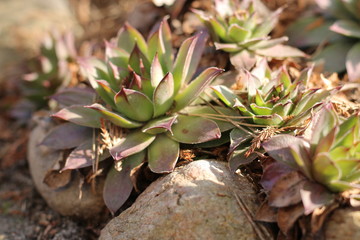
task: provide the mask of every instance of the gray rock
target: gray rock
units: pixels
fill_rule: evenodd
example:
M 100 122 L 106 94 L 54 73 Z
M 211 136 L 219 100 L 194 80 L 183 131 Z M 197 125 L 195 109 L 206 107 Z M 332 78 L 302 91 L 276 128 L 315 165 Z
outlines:
M 36 188 L 41 195 L 50 207 L 64 216 L 69 216 L 84 219 L 91 219 L 101 217 L 101 213 L 105 207 L 102 196 L 102 191 L 105 179 L 101 178 L 98 179 L 95 193 L 93 193 L 89 184 L 84 184 L 81 189 L 83 198 L 79 199 L 80 174 L 74 170 L 72 173 L 72 178 L 69 184 L 56 190 L 51 189 L 43 182 L 45 175 L 55 164 L 58 160 L 61 153 L 58 151 L 50 151 L 46 146 L 38 146 L 52 125 L 48 120 L 40 120 L 38 125 L 31 132 L 28 145 L 28 159 L 30 171 Z
M 230 173 L 226 163 L 217 161 L 199 160 L 178 169 L 153 183 L 141 194 L 133 205 L 111 221 L 101 232 L 100 240 L 129 240 L 133 239 L 152 240 L 158 239 L 187 240 L 230 240 L 234 239 L 251 240 L 259 239 L 257 232 L 262 226 L 258 227 L 251 219 L 258 206 L 254 189 L 245 177 Z M 244 206 L 248 210 L 244 213 Z M 270 236 L 262 239 L 271 239 Z
M 46 34 L 56 29 L 59 31 L 80 31 L 80 28 L 71 12 L 67 1 L 51 0 L 29 0 L 25 1 L 21 0 L 0 0 L 0 66 L 2 70 L 10 68 L 15 63 L 25 58 L 33 56 L 38 52 L 40 42 L 41 42 Z
M 336 209 L 325 224 L 325 240 L 356 240 L 360 239 L 360 209 L 345 208 L 345 209 Z

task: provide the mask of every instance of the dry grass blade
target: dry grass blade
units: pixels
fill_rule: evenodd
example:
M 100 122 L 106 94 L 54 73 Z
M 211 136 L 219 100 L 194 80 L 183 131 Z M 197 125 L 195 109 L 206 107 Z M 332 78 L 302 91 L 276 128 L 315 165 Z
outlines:
M 257 149 L 258 149 L 261 147 L 261 143 L 269 139 L 273 136 L 281 132 L 281 130 L 271 126 L 269 126 L 259 132 L 259 134 L 254 137 L 251 142 L 251 146 L 250 146 L 248 151 L 245 153 L 245 157 L 247 157 Z

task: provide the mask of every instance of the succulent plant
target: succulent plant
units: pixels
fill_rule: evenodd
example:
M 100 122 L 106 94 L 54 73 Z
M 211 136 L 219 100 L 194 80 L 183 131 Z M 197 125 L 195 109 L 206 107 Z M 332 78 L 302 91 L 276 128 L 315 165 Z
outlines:
M 71 81 L 73 72 L 71 64 L 74 63 L 77 55 L 74 44 L 74 39 L 72 33 L 68 33 L 63 35 L 57 34 L 50 35 L 45 38 L 40 48 L 40 55 L 37 62 L 33 62 L 33 65 L 29 64 L 34 72 L 24 75 L 24 81 L 20 87 L 21 92 L 24 98 L 19 104 L 15 106 L 12 112 L 13 115 L 21 120 L 21 118 L 29 118 L 31 114 L 28 109 L 36 110 L 47 106 L 48 101 L 50 96 L 56 92 L 56 90 L 62 87 L 66 87 Z
M 215 14 L 211 15 L 199 10 L 192 10 L 199 15 L 211 33 L 216 49 L 231 53 L 231 60 L 233 65 L 240 68 L 244 67 L 249 69 L 256 63 L 256 56 L 277 58 L 296 57 L 304 57 L 304 53 L 297 49 L 287 46 L 281 44 L 287 40 L 287 37 L 272 39 L 269 35 L 278 22 L 278 17 L 282 10 L 282 8 L 274 12 L 270 12 L 260 1 L 256 0 L 239 2 L 232 0 L 221 1 L 215 1 Z
M 302 72 L 299 77 L 292 81 L 292 80 L 285 66 L 273 72 L 267 65 L 266 61 L 262 60 L 252 72 L 248 72 L 245 80 L 247 83 L 247 91 L 244 99 L 234 93 L 228 88 L 224 86 L 213 86 L 212 88 L 216 94 L 228 107 L 237 109 L 247 122 L 255 124 L 254 126 L 264 127 L 269 126 L 283 127 L 286 126 L 295 126 L 301 124 L 303 120 L 309 117 L 312 110 L 320 105 L 323 99 L 330 95 L 330 91 L 319 89 L 307 89 L 306 84 L 312 73 L 312 69 L 307 69 Z
M 104 104 L 96 103 L 85 107 L 77 105 L 67 107 L 54 114 L 53 116 L 84 126 L 96 128 L 101 127 L 101 119 L 106 119 L 114 125 L 122 129 L 122 136 L 111 136 L 118 137 L 118 142 L 109 147 L 109 152 L 115 161 L 118 171 L 112 169 L 106 180 L 104 194 L 105 202 L 113 213 L 124 203 L 131 192 L 132 188 L 130 177 L 130 170 L 146 160 L 151 171 L 158 173 L 172 172 L 179 156 L 180 143 L 192 144 L 201 143 L 220 138 L 221 132 L 216 122 L 212 120 L 180 113 L 185 107 L 190 105 L 222 70 L 214 67 L 205 69 L 192 80 L 199 62 L 207 38 L 205 33 L 200 33 L 195 36 L 185 40 L 181 46 L 174 61 L 170 29 L 165 18 L 150 35 L 147 42 L 138 31 L 127 24 L 120 30 L 116 41 L 107 42 L 105 62 L 95 59 L 82 59 L 81 64 L 89 79 L 90 83 L 101 98 Z M 113 192 L 117 185 L 120 189 L 115 196 Z M 114 196 L 119 198 L 122 194 L 121 200 L 114 201 Z M 92 163 L 88 161 L 87 166 Z M 115 179 L 121 181 L 116 183 Z
M 360 57 L 360 5 L 357 0 L 344 1 L 342 0 L 316 0 L 322 15 L 318 16 L 314 13 L 310 16 L 301 18 L 290 26 L 287 32 L 290 38 L 290 44 L 300 47 L 309 47 L 322 46 L 314 53 L 313 60 L 324 64 L 324 70 L 331 72 L 342 72 L 346 70 L 351 81 L 356 81 L 360 79 Z
M 252 152 L 260 146 L 261 142 L 282 131 L 288 131 L 303 127 L 304 121 L 310 117 L 312 112 L 318 109 L 326 97 L 330 95 L 331 91 L 316 89 L 307 89 L 306 84 L 312 73 L 312 68 L 306 69 L 294 80 L 292 80 L 285 66 L 272 72 L 265 59 L 262 59 L 253 70 L 245 75 L 245 80 L 247 83 L 247 89 L 245 94 L 236 95 L 231 89 L 221 85 L 211 87 L 215 93 L 226 106 L 238 111 L 239 115 L 232 118 L 236 123 L 242 127 L 235 127 L 230 134 L 229 164 L 232 170 L 236 170 L 240 165 L 248 163 L 255 159 L 258 155 Z
M 285 134 L 275 136 L 263 143 L 263 147 L 268 154 L 282 165 L 286 165 L 290 168 L 282 173 L 288 173 L 292 171 L 300 172 L 303 177 L 299 178 L 303 182 L 297 186 L 301 188 L 300 194 L 305 209 L 305 214 L 309 214 L 316 208 L 326 204 L 335 196 L 330 193 L 338 193 L 355 188 L 360 189 L 360 117 L 358 113 L 345 120 L 339 119 L 330 104 L 326 104 L 312 121 L 311 130 L 308 138 L 303 138 Z M 266 170 L 264 173 L 268 183 L 280 178 Z M 285 205 L 275 207 L 285 207 Z

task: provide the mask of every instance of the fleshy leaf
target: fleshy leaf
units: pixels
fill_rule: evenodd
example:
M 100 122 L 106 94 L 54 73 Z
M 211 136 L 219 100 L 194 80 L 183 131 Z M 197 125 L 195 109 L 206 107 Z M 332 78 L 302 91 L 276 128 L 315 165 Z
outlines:
M 107 175 L 103 191 L 103 195 L 104 201 L 109 210 L 114 214 L 126 201 L 130 195 L 133 189 L 133 184 L 130 177 L 130 173 L 133 168 L 141 164 L 145 157 L 145 152 L 141 152 L 127 158 L 122 161 L 122 168 L 118 172 L 114 167 L 110 169 Z
M 243 130 L 244 129 L 234 128 L 230 133 L 230 142 L 229 153 L 233 152 L 239 145 L 251 139 L 253 137 L 249 134 L 250 133 Z
M 251 33 L 250 31 L 246 29 L 235 24 L 233 24 L 229 27 L 228 32 L 228 37 L 229 37 L 235 42 L 241 42 L 245 41 L 249 36 L 250 38 Z
M 68 149 L 76 147 L 86 140 L 92 137 L 92 129 L 82 126 L 76 125 L 72 123 L 66 123 L 59 125 L 52 129 L 44 138 L 41 144 L 50 148 L 59 150 L 62 149 Z
M 307 146 L 308 144 L 306 141 L 300 138 L 291 135 L 279 134 L 266 141 L 262 144 L 262 146 L 269 155 L 276 160 L 285 164 L 293 168 L 294 169 L 298 169 L 296 161 L 292 155 L 290 147 L 294 147 L 297 146 L 300 148 L 303 146 Z
M 179 50 L 178 55 L 175 61 L 173 71 L 175 86 L 174 94 L 176 94 L 184 83 L 188 83 L 191 79 L 199 63 L 202 54 L 204 49 L 207 38 L 207 34 L 203 32 L 191 38 L 186 39 L 182 44 Z
M 156 117 L 160 116 L 164 114 L 169 110 L 173 103 L 174 87 L 174 81 L 173 77 L 171 73 L 169 73 L 165 75 L 165 76 L 159 83 L 154 91 L 153 99 L 154 109 L 154 117 Z
M 140 131 L 135 131 L 128 134 L 126 137 L 121 139 L 120 142 L 111 148 L 109 149 L 110 153 L 115 160 L 120 160 L 127 157 L 142 151 L 148 147 L 155 139 L 155 136 L 150 134 L 144 133 L 143 132 L 139 130 Z
M 221 131 L 222 132 L 229 130 L 235 127 L 234 126 L 234 125 L 227 120 L 227 115 L 228 117 L 229 115 L 231 120 L 231 116 L 239 116 L 239 114 L 235 111 L 229 108 L 217 106 L 204 106 L 194 105 L 186 108 L 181 111 L 181 113 L 189 114 L 190 115 L 195 114 L 199 115 L 204 118 L 207 118 L 212 120 L 217 124 Z M 215 120 L 213 117 L 215 115 L 217 116 Z M 218 117 L 220 117 L 220 119 L 217 118 Z
M 125 118 L 117 114 L 106 109 L 106 108 L 99 104 L 93 104 L 89 106 L 85 106 L 86 108 L 95 110 L 102 114 L 102 116 L 110 121 L 116 125 L 121 127 L 128 128 L 136 128 L 142 126 L 142 123 L 136 122 Z
M 305 53 L 300 50 L 296 48 L 280 44 L 274 46 L 269 48 L 255 50 L 257 54 L 269 57 L 279 58 L 296 57 L 305 57 L 306 55 Z
M 206 142 L 212 140 L 217 139 L 221 137 L 221 132 L 216 123 L 211 120 L 198 117 L 182 116 L 178 116 L 177 123 L 173 125 L 172 130 L 173 128 L 173 136 L 171 136 L 173 139 L 181 143 L 193 144 Z
M 223 70 L 218 68 L 212 67 L 205 70 L 186 87 L 185 89 L 175 96 L 175 109 L 172 111 L 174 112 L 178 111 L 189 105 L 192 101 L 196 99 L 211 82 L 214 78 L 218 76 Z
M 218 86 L 213 86 L 211 87 L 219 98 L 229 107 L 233 107 L 235 103 L 235 99 L 238 99 L 237 95 L 233 93 L 230 89 L 225 86 L 220 85 Z
M 170 138 L 165 134 L 161 134 L 156 136 L 156 138 L 151 144 L 148 148 L 148 157 L 149 167 L 152 172 L 159 173 L 164 173 L 173 171 L 176 163 L 179 156 L 179 142 L 175 141 Z
M 263 173 L 260 182 L 259 182 L 266 191 L 270 191 L 279 178 L 286 174 L 287 174 L 292 171 L 293 171 L 289 166 L 277 161 L 272 161 L 269 163 L 263 163 Z
M 92 166 L 95 157 L 93 151 L 93 139 L 90 138 L 82 143 L 78 147 L 73 150 L 67 158 L 64 166 L 61 171 L 67 170 L 70 169 L 77 169 Z M 99 161 L 101 161 L 111 156 L 109 154 L 108 152 L 104 152 L 103 154 L 99 156 Z
M 91 88 L 87 87 L 86 88 L 74 87 L 75 88 L 70 88 L 64 89 L 51 96 L 50 98 L 67 107 L 67 106 L 78 105 L 88 105 L 93 103 L 95 99 L 96 95 L 96 94 Z
M 326 189 L 321 185 L 313 182 L 307 181 L 300 190 L 301 197 L 305 210 L 305 215 L 307 215 L 311 213 L 317 208 L 321 207 L 329 203 L 333 200 L 334 196 Z
M 337 165 L 330 157 L 328 153 L 319 153 L 313 160 L 312 171 L 314 179 L 319 182 L 325 185 L 330 189 L 336 191 L 336 189 L 332 189 L 330 183 L 334 180 L 340 180 L 342 176 L 341 170 Z
M 151 101 L 146 95 L 140 92 L 135 90 L 122 88 L 120 92 L 116 94 L 114 100 L 116 105 L 116 109 L 122 114 L 131 119 L 142 122 L 146 121 L 152 118 L 154 111 L 153 103 Z
M 71 107 L 64 108 L 52 115 L 52 117 L 56 117 L 83 126 L 95 128 L 100 128 L 100 122 L 101 114 L 96 111 L 92 109 L 86 108 L 82 106 L 69 106 Z
M 228 157 L 229 167 L 232 172 L 235 172 L 240 166 L 245 165 L 250 163 L 258 157 L 259 156 L 255 153 L 254 152 L 252 153 L 247 157 L 245 157 L 245 155 L 249 148 L 245 146 L 243 147 L 239 147 L 232 152 Z
M 155 88 L 156 88 L 161 81 L 164 77 L 164 75 L 161 64 L 160 63 L 158 57 L 158 55 L 156 54 L 152 62 L 150 70 L 151 74 L 151 83 L 154 89 Z
M 167 117 L 164 117 L 155 119 L 147 123 L 142 129 L 143 132 L 146 133 L 153 134 L 157 134 L 162 133 L 168 131 L 172 134 L 172 130 L 171 128 L 172 126 L 175 122 L 177 118 L 177 115 L 173 116 Z
M 349 37 L 360 38 L 360 25 L 355 22 L 356 21 L 344 20 L 337 20 L 329 29 L 335 32 Z
M 306 181 L 304 176 L 296 171 L 294 171 L 282 176 L 273 186 L 273 187 L 269 194 L 269 205 L 273 207 L 285 207 L 299 203 L 301 200 L 300 190 Z

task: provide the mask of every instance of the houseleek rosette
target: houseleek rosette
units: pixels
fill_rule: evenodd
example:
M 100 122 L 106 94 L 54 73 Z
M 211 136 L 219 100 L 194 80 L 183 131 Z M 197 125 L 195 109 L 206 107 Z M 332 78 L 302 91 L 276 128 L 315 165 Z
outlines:
M 360 118 L 359 114 L 352 116 L 345 120 L 339 119 L 329 103 L 323 107 L 323 108 L 313 120 L 310 133 L 308 138 L 302 138 L 284 134 L 276 136 L 265 142 L 263 146 L 267 153 L 278 162 L 287 165 L 292 170 L 301 172 L 313 184 L 309 184 L 301 190 L 301 197 L 307 213 L 310 213 L 313 209 L 329 202 L 330 193 L 336 193 L 360 187 Z M 315 183 L 324 187 L 327 190 L 321 190 L 321 187 L 315 185 Z
M 225 105 L 240 112 L 238 118 L 242 120 L 237 123 L 240 125 L 247 125 L 240 128 L 234 128 L 230 134 L 231 143 L 229 153 L 229 160 L 231 168 L 234 170 L 240 165 L 248 163 L 257 157 L 256 153 L 250 154 L 256 145 L 258 149 L 257 139 L 261 141 L 275 135 L 279 130 L 288 128 L 301 127 L 306 119 L 310 117 L 312 112 L 318 109 L 324 99 L 330 95 L 331 91 L 318 89 L 307 89 L 306 84 L 311 75 L 311 69 L 306 69 L 294 80 L 292 80 L 285 66 L 277 70 L 273 71 L 269 68 L 264 58 L 251 72 L 247 72 L 246 76 L 247 88 L 245 93 L 240 96 L 236 94 L 230 89 L 221 85 L 211 87 L 215 93 Z M 263 129 L 259 136 L 255 129 Z M 252 128 L 246 129 L 246 126 L 251 126 Z
M 303 57 L 306 55 L 299 50 L 292 47 L 281 44 L 289 39 L 285 36 L 280 38 L 272 39 L 269 35 L 276 25 L 282 9 L 272 12 L 263 5 L 260 1 L 256 0 L 239 2 L 234 0 L 228 0 L 226 1 L 215 1 L 215 14 L 213 15 L 207 13 L 199 10 L 192 10 L 199 16 L 211 33 L 216 49 L 231 53 L 231 61 L 233 65 L 240 68 L 244 67 L 249 69 L 256 63 L 256 56 L 280 58 L 293 57 Z
M 222 70 L 217 68 L 209 68 L 205 70 L 192 80 L 206 42 L 206 34 L 200 33 L 184 41 L 179 50 L 174 61 L 173 49 L 171 43 L 171 33 L 165 18 L 146 41 L 138 31 L 127 24 L 121 29 L 115 42 L 107 43 L 106 58 L 104 62 L 92 59 L 82 61 L 83 70 L 88 74 L 90 82 L 105 104 L 96 103 L 88 106 L 74 106 L 63 109 L 54 115 L 55 116 L 81 125 L 93 127 L 100 127 L 100 118 L 106 119 L 115 125 L 129 130 L 127 134 L 114 146 L 109 149 L 112 156 L 116 161 L 125 161 L 134 156 L 141 161 L 147 159 L 150 169 L 155 173 L 171 172 L 174 168 L 179 155 L 180 143 L 194 144 L 205 142 L 219 138 L 221 134 L 219 127 L 214 121 L 200 117 L 181 115 L 177 113 L 192 103 L 199 95 Z

